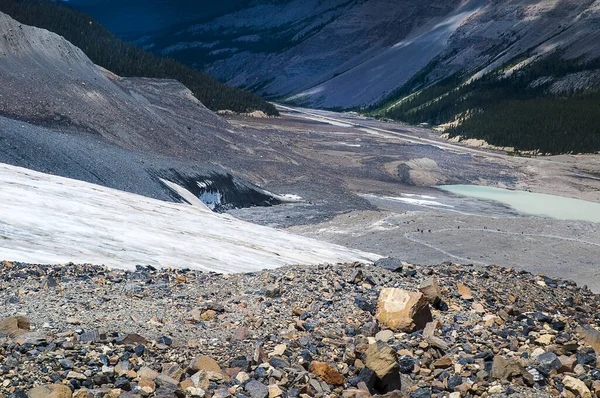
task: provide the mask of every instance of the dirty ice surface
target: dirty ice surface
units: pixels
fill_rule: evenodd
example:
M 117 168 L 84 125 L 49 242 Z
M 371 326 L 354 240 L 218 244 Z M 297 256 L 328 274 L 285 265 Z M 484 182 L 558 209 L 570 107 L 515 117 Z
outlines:
M 378 259 L 378 255 L 361 252 L 238 220 L 229 215 L 212 213 L 198 201 L 191 200 L 191 204 L 169 203 L 84 182 L 50 175 L 0 163 L 0 259 L 37 263 L 92 263 L 129 269 L 138 264 L 166 267 L 187 267 L 199 270 L 221 272 L 248 272 L 291 264 L 313 264 L 360 261 L 368 262 Z

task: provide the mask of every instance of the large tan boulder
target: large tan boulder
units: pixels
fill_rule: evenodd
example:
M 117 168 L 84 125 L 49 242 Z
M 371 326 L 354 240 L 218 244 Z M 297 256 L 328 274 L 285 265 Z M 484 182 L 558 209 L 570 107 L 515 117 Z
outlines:
M 12 317 L 6 318 L 0 321 L 0 333 L 6 335 L 13 338 L 24 334 L 30 332 L 30 321 L 28 317 L 22 316 L 16 316 Z
M 69 387 L 65 385 L 59 384 L 50 384 L 48 385 L 43 385 L 35 388 L 29 391 L 28 394 L 29 398 L 72 398 L 72 393 Z
M 413 292 L 397 288 L 384 288 L 379 295 L 375 317 L 378 321 L 394 331 L 410 332 L 423 329 L 427 323 L 432 321 L 432 316 L 427 298 L 421 293 Z

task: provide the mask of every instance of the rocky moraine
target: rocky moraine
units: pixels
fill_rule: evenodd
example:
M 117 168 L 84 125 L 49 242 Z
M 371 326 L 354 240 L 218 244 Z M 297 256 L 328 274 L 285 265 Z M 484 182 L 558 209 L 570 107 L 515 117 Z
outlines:
M 409 264 L 386 258 L 372 266 L 357 264 L 288 267 L 262 272 L 226 275 L 186 270 L 160 270 L 141 265 L 133 272 L 90 265 L 38 265 L 3 262 L 0 269 L 0 299 L 3 304 L 0 325 L 0 397 L 246 397 L 257 398 L 298 397 L 416 397 L 527 396 L 600 397 L 600 363 L 595 352 L 600 352 L 600 297 L 569 282 L 496 266 L 484 267 L 445 263 L 433 267 Z

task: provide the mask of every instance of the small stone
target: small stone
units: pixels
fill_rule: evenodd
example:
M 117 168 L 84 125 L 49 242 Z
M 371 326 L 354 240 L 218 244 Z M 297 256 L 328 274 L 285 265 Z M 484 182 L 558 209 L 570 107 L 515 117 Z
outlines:
M 164 374 L 159 374 L 154 380 L 154 381 L 159 387 L 163 388 L 167 388 L 174 389 L 178 387 L 179 381 L 172 378 Z
M 267 398 L 269 394 L 269 390 L 268 387 L 256 380 L 253 380 L 245 384 L 245 391 L 249 394 L 251 398 Z
M 166 336 L 162 336 L 158 338 L 157 341 L 158 344 L 162 344 L 167 346 L 171 346 L 173 342 L 171 337 Z
M 364 277 L 363 273 L 361 269 L 354 269 L 346 281 L 349 283 L 353 284 L 357 284 L 363 281 Z
M 285 344 L 280 344 L 276 346 L 275 346 L 274 350 L 270 353 L 269 352 L 269 357 L 275 356 L 278 355 L 280 356 L 284 354 L 285 350 L 287 349 L 287 345 Z
M 444 356 L 433 363 L 434 368 L 439 369 L 445 369 L 450 367 L 454 364 L 453 363 L 452 359 L 448 356 Z
M 336 385 L 341 385 L 344 383 L 344 379 L 342 375 L 335 369 L 326 363 L 324 362 L 313 361 L 310 366 L 310 372 L 317 376 L 327 384 Z
M 85 388 L 82 388 L 73 393 L 72 397 L 75 398 L 94 398 L 94 394 Z
M 283 392 L 279 386 L 275 385 L 269 385 L 268 388 L 268 394 L 269 398 L 277 398 L 283 395 Z
M 41 287 L 42 289 L 47 290 L 52 289 L 58 287 L 58 283 L 56 279 L 53 276 L 49 275 L 47 276 L 46 276 L 42 282 Z
M 72 325 L 79 325 L 81 324 L 81 320 L 75 317 L 67 317 L 66 319 L 66 323 Z
M 137 373 L 139 377 L 144 378 L 151 380 L 153 380 L 160 374 L 148 367 L 145 366 L 139 369 Z
M 554 340 L 554 336 L 549 334 L 545 334 L 540 336 L 535 340 L 537 344 L 544 345 L 544 346 L 552 344 L 553 340 Z
M 241 384 L 245 383 L 246 381 L 250 379 L 250 377 L 248 374 L 248 373 L 241 371 L 243 372 L 239 372 L 236 376 L 235 379 Z
M 211 321 L 215 319 L 217 314 L 216 311 L 212 310 L 208 310 L 204 312 L 200 315 L 200 316 L 203 321 Z
M 281 296 L 281 290 L 279 286 L 277 285 L 267 285 L 264 291 L 265 296 L 269 298 L 276 298 L 280 296 Z
M 387 326 L 394 331 L 398 331 L 411 332 L 415 330 L 423 329 L 428 322 L 432 321 L 432 315 L 430 310 L 428 301 L 422 293 L 418 293 L 396 288 L 385 288 L 381 290 L 377 304 L 376 319 Z
M 156 386 L 155 382 L 151 379 L 143 377 L 141 377 L 138 381 L 138 387 L 143 391 L 148 394 L 152 393 L 156 390 Z
M 472 306 L 472 310 L 477 313 L 485 313 L 485 310 L 484 306 L 480 303 L 473 303 Z
M 394 336 L 394 332 L 390 330 L 382 330 L 375 335 L 375 339 L 380 341 L 387 342 L 393 338 Z
M 189 368 L 190 373 L 195 373 L 201 370 L 208 371 L 216 372 L 220 372 L 221 368 L 215 360 L 205 355 L 201 354 L 192 360 L 188 368 Z
M 536 357 L 536 361 L 540 364 L 538 370 L 544 374 L 549 375 L 551 371 L 556 370 L 560 368 L 562 364 L 557 355 L 551 352 L 547 352 Z
M 81 373 L 73 371 L 69 371 L 67 375 L 67 379 L 74 379 L 81 380 L 83 381 L 87 379 L 87 378 L 88 377 Z
M 460 296 L 465 300 L 473 300 L 473 297 L 470 288 L 465 285 L 458 283 L 457 284 L 457 289 Z
M 378 260 L 373 264 L 377 267 L 379 267 L 387 270 L 393 272 L 402 272 L 403 268 L 403 265 L 401 261 L 397 259 L 393 258 L 383 258 Z
M 199 371 L 191 376 L 190 379 L 195 387 L 200 388 L 204 390 L 208 390 L 210 386 L 210 377 L 207 371 Z
M 179 381 L 183 375 L 184 374 L 184 370 L 176 363 L 170 363 L 166 364 L 162 364 L 162 373 L 163 374 L 172 378 L 175 380 Z
M 68 359 L 64 358 L 59 360 L 59 364 L 60 364 L 62 368 L 68 370 L 73 369 L 74 365 L 72 361 Z
M 491 373 L 491 377 L 498 379 L 510 381 L 517 377 L 522 377 L 525 382 L 529 385 L 533 385 L 534 380 L 532 375 L 524 369 L 524 367 L 514 358 L 507 358 L 498 355 L 494 357 Z
M 409 374 L 413 373 L 416 362 L 416 360 L 412 357 L 407 355 L 403 355 L 398 358 L 399 371 L 403 374 Z
M 597 330 L 588 325 L 582 325 L 577 328 L 577 332 L 582 339 L 585 343 L 587 345 L 593 348 L 595 352 L 600 353 L 600 331 Z

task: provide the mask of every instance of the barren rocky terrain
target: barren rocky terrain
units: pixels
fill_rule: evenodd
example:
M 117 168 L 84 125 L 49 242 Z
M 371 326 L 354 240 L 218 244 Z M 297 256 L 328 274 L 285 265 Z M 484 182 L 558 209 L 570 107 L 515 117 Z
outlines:
M 598 323 L 598 297 L 572 283 L 499 267 L 480 267 L 446 263 L 431 267 L 408 264 L 387 258 L 373 266 L 356 264 L 310 267 L 296 266 L 248 274 L 223 275 L 186 270 L 159 270 L 142 266 L 128 272 L 88 265 L 36 265 L 2 262 L 0 298 L 5 306 L 0 324 L 1 391 L 9 397 L 85 397 L 196 396 L 269 398 L 323 396 L 363 397 L 387 393 L 387 397 L 498 396 L 549 397 L 589 397 L 600 392 L 600 372 L 595 351 L 600 349 L 600 333 L 588 325 Z

